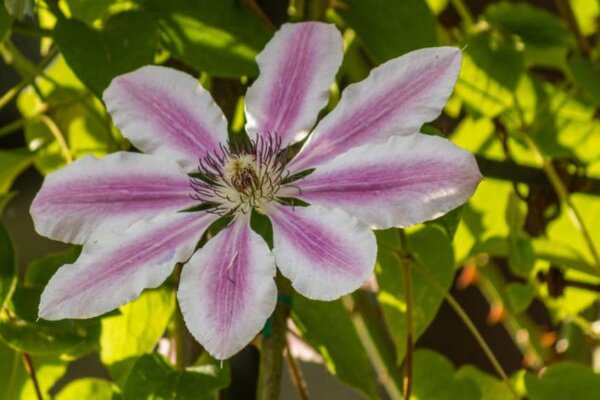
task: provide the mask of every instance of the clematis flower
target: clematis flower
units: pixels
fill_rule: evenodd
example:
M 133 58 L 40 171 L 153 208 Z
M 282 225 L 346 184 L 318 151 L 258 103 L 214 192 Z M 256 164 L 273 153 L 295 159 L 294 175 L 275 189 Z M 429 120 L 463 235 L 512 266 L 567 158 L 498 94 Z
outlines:
M 54 239 L 83 245 L 82 254 L 74 264 L 61 267 L 49 282 L 42 295 L 38 314 L 44 319 L 87 318 L 100 315 L 136 298 L 143 289 L 157 287 L 170 275 L 176 263 L 184 263 L 177 295 L 189 331 L 215 357 L 222 360 L 241 350 L 261 329 L 276 305 L 277 289 L 274 280 L 277 267 L 299 293 L 312 299 L 333 300 L 358 288 L 373 271 L 377 247 L 372 228 L 404 227 L 435 218 L 468 200 L 481 178 L 473 156 L 445 139 L 418 133 L 422 124 L 437 117 L 452 90 L 461 62 L 460 50 L 443 46 L 415 51 L 376 67 L 367 78 L 346 88 L 337 107 L 316 125 L 295 158 L 288 160 L 286 148 L 304 139 L 328 100 L 328 90 L 343 59 L 342 38 L 335 26 L 314 22 L 283 25 L 257 58 L 260 74 L 246 94 L 247 141 L 229 143 L 226 119 L 207 91 L 190 75 L 165 67 L 147 66 L 115 78 L 102 96 L 115 124 L 136 148 L 147 154 L 119 152 L 101 158 L 85 157 L 48 176 L 30 208 L 37 232 Z M 273 227 L 273 250 L 249 225 L 251 212 L 267 215 Z M 206 228 L 222 216 L 232 216 L 231 222 L 201 248 L 195 249 Z M 304 201 L 303 206 L 290 206 L 289 197 Z

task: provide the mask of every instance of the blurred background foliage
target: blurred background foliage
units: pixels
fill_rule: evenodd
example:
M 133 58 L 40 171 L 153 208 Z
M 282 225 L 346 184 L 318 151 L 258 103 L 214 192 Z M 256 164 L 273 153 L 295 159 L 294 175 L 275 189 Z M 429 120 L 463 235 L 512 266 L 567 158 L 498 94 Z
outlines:
M 600 308 L 597 300 L 600 289 L 600 121 L 600 2 L 596 0 L 487 1 L 483 0 L 195 0 L 4 0 L 0 13 L 1 92 L 0 97 L 0 329 L 0 399 L 253 399 L 258 358 L 253 346 L 220 366 L 185 334 L 176 345 L 174 280 L 143 294 L 139 299 L 97 319 L 50 322 L 37 319 L 37 304 L 43 287 L 57 267 L 76 259 L 79 249 L 53 243 L 35 236 L 27 210 L 43 176 L 86 154 L 101 155 L 131 147 L 111 122 L 99 96 L 113 77 L 149 63 L 165 64 L 193 74 L 212 93 L 230 121 L 231 135 L 243 130 L 243 92 L 258 72 L 254 58 L 278 26 L 287 21 L 322 20 L 335 23 L 344 34 L 345 60 L 333 86 L 327 111 L 334 107 L 344 86 L 364 78 L 372 67 L 416 48 L 447 44 L 463 48 L 464 61 L 456 88 L 442 115 L 422 131 L 442 135 L 476 154 L 485 178 L 470 202 L 440 219 L 412 229 L 377 231 L 379 250 L 375 279 L 351 296 L 323 304 L 295 296 L 289 325 L 287 358 L 292 380 L 287 377 L 282 398 L 294 398 L 295 368 L 305 372 L 310 398 L 401 399 L 409 377 L 413 399 L 597 399 L 600 395 Z M 326 385 L 325 370 L 345 385 Z M 184 357 L 174 361 L 174 347 L 182 345 Z M 309 369 L 314 363 L 323 364 L 316 376 Z

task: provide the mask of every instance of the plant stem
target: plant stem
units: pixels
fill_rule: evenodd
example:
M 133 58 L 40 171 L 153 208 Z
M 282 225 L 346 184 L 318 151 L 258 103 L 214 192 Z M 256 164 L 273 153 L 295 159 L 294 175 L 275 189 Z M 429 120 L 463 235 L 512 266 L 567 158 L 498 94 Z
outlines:
M 589 56 L 592 51 L 592 48 L 582 33 L 580 29 L 570 4 L 568 0 L 555 0 L 555 3 L 561 15 L 565 20 L 570 29 L 573 33 L 576 39 L 578 45 L 581 51 L 584 55 Z
M 43 396 L 38 382 L 34 365 L 33 361 L 31 357 L 28 353 L 22 353 L 23 357 L 25 368 L 33 383 L 36 394 L 38 400 L 43 400 Z
M 174 337 L 173 337 L 175 345 L 175 366 L 177 370 L 183 370 L 185 367 L 185 324 L 183 320 L 183 316 L 177 300 L 175 299 L 176 304 L 175 308 L 174 321 Z M 175 278 L 178 287 L 181 273 L 182 264 L 177 264 L 175 271 Z
M 405 366 L 403 384 L 404 397 L 410 400 L 412 385 L 413 359 L 413 315 L 412 292 L 412 279 L 410 271 L 411 265 L 407 262 L 403 267 L 405 285 L 406 311 L 406 324 L 407 328 L 406 345 Z
M 66 161 L 70 164 L 73 160 L 73 156 L 69 147 L 66 141 L 66 139 L 63 133 L 53 119 L 43 114 L 39 116 L 41 121 L 45 124 L 52 134 L 57 142 Z
M 412 388 L 413 356 L 413 341 L 414 331 L 413 316 L 412 281 L 411 268 L 414 261 L 411 256 L 406 236 L 402 230 L 397 230 L 400 239 L 402 255 L 402 260 L 401 265 L 403 273 L 405 289 L 406 315 L 406 352 L 404 364 L 404 370 L 403 389 L 405 398 L 410 399 Z
M 32 82 L 35 76 L 28 76 L 30 77 L 23 78 L 18 84 L 11 88 L 0 97 L 0 109 L 7 105 L 22 89 Z M 53 47 L 48 53 L 37 65 L 36 70 L 41 71 L 52 61 L 58 52 L 57 47 Z
M 474 21 L 474 20 L 468 8 L 463 1 L 464 0 L 451 0 L 451 3 L 463 21 L 466 27 L 469 28 L 473 25 Z
M 291 380 L 297 392 L 298 396 L 302 400 L 309 400 L 307 386 L 301 371 L 293 357 L 290 351 L 289 344 L 286 339 L 285 349 L 285 353 L 287 365 L 290 373 Z
M 564 184 L 551 161 L 546 157 L 543 154 L 531 137 L 526 132 L 521 135 L 522 138 L 538 160 L 552 185 L 561 203 L 566 206 L 571 220 L 576 229 L 580 232 L 586 244 L 593 259 L 596 268 L 600 271 L 600 258 L 590 234 L 584 223 L 583 219 L 574 205 Z
M 279 396 L 283 361 L 283 351 L 286 341 L 287 321 L 292 305 L 288 302 L 278 301 L 274 313 L 270 316 L 271 332 L 263 332 L 262 339 L 262 344 L 260 352 L 260 361 L 257 393 L 256 400 L 278 400 Z M 292 290 L 289 282 L 278 273 L 276 279 L 278 290 L 278 296 L 280 299 L 291 295 Z
M 437 289 L 441 293 L 442 293 L 449 304 L 454 310 L 478 343 L 480 347 L 484 352 L 486 356 L 507 387 L 513 395 L 516 400 L 520 399 L 516 391 L 501 365 L 470 318 L 458 302 L 454 298 L 425 268 L 421 268 L 418 264 L 416 270 Z
M 359 290 L 351 296 L 345 296 L 343 299 L 346 307 L 350 313 L 354 327 L 361 343 L 365 350 L 371 364 L 376 373 L 378 380 L 384 388 L 391 400 L 400 400 L 404 399 L 399 386 L 390 374 L 388 366 L 384 357 L 369 329 L 362 313 L 368 314 L 370 310 L 364 310 L 360 307 L 354 306 L 361 300 Z

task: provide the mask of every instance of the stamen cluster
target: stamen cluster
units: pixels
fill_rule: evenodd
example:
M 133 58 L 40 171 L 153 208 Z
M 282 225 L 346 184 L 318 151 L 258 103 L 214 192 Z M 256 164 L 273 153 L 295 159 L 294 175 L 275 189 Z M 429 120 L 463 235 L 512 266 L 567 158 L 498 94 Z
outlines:
M 258 135 L 255 140 L 229 141 L 226 145 L 222 144 L 214 151 L 199 159 L 197 172 L 190 174 L 190 185 L 193 190 L 191 197 L 201 203 L 200 209 L 220 215 L 228 215 L 236 213 L 248 214 L 253 208 L 261 212 L 265 204 L 276 201 L 282 183 L 289 174 L 285 167 L 287 160 L 286 151 L 281 149 L 281 139 L 276 135 Z

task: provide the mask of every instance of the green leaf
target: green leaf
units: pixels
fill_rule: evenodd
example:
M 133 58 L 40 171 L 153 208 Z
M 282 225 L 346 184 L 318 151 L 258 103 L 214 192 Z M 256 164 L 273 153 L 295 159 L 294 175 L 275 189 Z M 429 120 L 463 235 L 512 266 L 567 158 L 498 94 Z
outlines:
M 123 1 L 121 0 L 67 0 L 68 6 L 71 13 L 72 17 L 90 24 L 93 22 L 106 16 L 108 9 L 112 5 Z
M 43 72 L 49 79 L 36 80 L 36 89 L 31 85 L 21 91 L 17 100 L 19 110 L 28 121 L 25 127 L 25 136 L 30 150 L 35 151 L 34 164 L 43 175 L 67 165 L 67 158 L 62 147 L 56 137 L 57 133 L 61 136 L 71 157 L 78 158 L 87 155 L 102 156 L 111 151 L 125 148 L 117 139 L 118 135 L 110 125 L 103 104 L 89 93 L 67 65 L 63 57 L 59 55 Z M 59 132 L 53 132 L 37 115 L 47 107 L 46 115 L 57 127 Z
M 22 19 L 24 16 L 33 14 L 34 0 L 4 0 L 5 8 L 11 16 L 18 19 Z
M 47 254 L 41 258 L 35 260 L 26 268 L 25 279 L 25 284 L 29 286 L 35 286 L 42 287 L 46 285 L 49 280 L 62 265 L 74 263 L 80 253 L 81 249 L 78 245 L 64 252 Z
M 7 193 L 10 189 L 14 180 L 26 169 L 30 166 L 34 156 L 26 149 L 15 149 L 13 150 L 0 150 L 0 194 Z
M 256 76 L 258 71 L 255 61 L 256 54 L 264 47 L 270 36 L 264 25 L 240 2 L 233 0 L 207 0 L 196 2 L 190 2 L 186 0 L 172 0 L 168 2 L 161 0 L 138 0 L 144 9 L 156 16 L 159 21 L 162 41 L 164 45 L 173 55 L 193 68 L 206 72 L 211 75 L 221 77 Z
M 519 283 L 510 283 L 505 287 L 511 311 L 515 313 L 519 313 L 525 311 L 535 296 L 535 288 L 530 285 Z
M 431 221 L 427 222 L 427 224 L 436 225 L 443 229 L 447 236 L 451 239 L 453 239 L 461 219 L 462 214 L 463 206 L 459 206 L 441 217 Z
M 0 221 L 0 310 L 3 309 L 7 301 L 10 297 L 14 289 L 16 282 L 16 260 L 14 248 L 8 232 L 2 223 Z
M 418 48 L 435 46 L 437 42 L 436 29 L 436 21 L 425 1 L 421 0 L 377 0 L 373 1 L 353 0 L 346 0 L 340 13 L 350 27 L 354 29 L 364 45 L 367 52 L 374 62 L 378 64 Z
M 136 362 L 123 388 L 124 399 L 133 400 L 159 399 L 164 400 L 199 400 L 208 399 L 213 400 L 216 391 L 229 384 L 229 369 L 220 367 L 213 363 L 193 366 L 183 371 L 178 371 L 162 357 L 157 354 L 148 354 L 140 357 Z
M 454 371 L 452 364 L 443 356 L 430 350 L 420 349 L 414 352 L 413 367 L 413 395 L 415 399 L 456 400 L 454 399 L 469 400 L 477 400 L 481 399 L 480 391 L 473 381 L 459 377 Z
M 340 380 L 359 390 L 372 399 L 377 399 L 376 389 L 374 384 L 373 375 L 368 358 L 355 329 L 350 315 L 341 300 L 326 302 L 315 301 L 296 295 L 293 302 L 292 316 L 304 339 L 323 357 L 327 369 Z
M 117 76 L 153 62 L 157 38 L 157 25 L 154 19 L 147 13 L 140 11 L 127 11 L 112 16 L 100 31 L 94 29 L 82 22 L 75 19 L 59 19 L 56 24 L 54 37 L 69 65 L 82 82 L 99 97 L 113 78 Z
M 460 368 L 455 375 L 456 378 L 470 380 L 476 384 L 481 394 L 480 400 L 506 400 L 514 397 L 510 390 L 508 388 L 505 383 L 490 375 L 481 371 L 473 366 L 467 365 Z
M 56 400 L 113 400 L 116 393 L 116 389 L 113 383 L 99 378 L 83 378 L 71 382 L 60 391 L 54 398 Z
M 138 299 L 121 307 L 119 315 L 102 318 L 102 332 L 100 341 L 101 345 L 100 356 L 103 362 L 107 365 L 146 353 L 151 352 L 166 329 L 175 307 L 174 295 L 171 290 L 165 289 L 145 290 Z
M 539 47 L 562 46 L 572 46 L 574 42 L 571 32 L 563 21 L 545 10 L 523 3 L 517 3 L 501 2 L 492 5 L 487 8 L 485 12 L 485 16 L 489 22 L 511 33 L 518 35 L 526 44 Z
M 24 367 L 22 354 L 6 346 L 0 342 L 0 400 L 31 400 L 37 398 L 33 384 Z M 39 356 L 31 356 L 36 370 L 36 376 L 42 392 L 46 399 L 51 397 L 47 394 L 58 378 L 62 376 L 66 369 L 66 363 L 55 358 Z
M 11 24 L 11 18 L 8 13 L 6 8 L 0 5 L 0 44 L 4 39 L 6 34 L 9 32 Z
M 480 114 L 490 117 L 496 116 L 505 109 L 513 105 L 513 93 L 524 70 L 524 59 L 522 51 L 519 51 L 515 42 L 509 38 L 497 38 L 488 32 L 482 32 L 468 38 L 466 42 L 466 48 L 463 52 L 464 59 L 456 87 L 455 92 L 467 105 Z
M 442 303 L 444 295 L 440 290 L 431 284 L 417 269 L 425 269 L 445 288 L 449 288 L 453 275 L 453 251 L 449 238 L 442 230 L 434 226 L 427 226 L 408 235 L 408 244 L 416 259 L 416 265 L 411 266 L 411 274 L 413 299 L 413 322 L 414 328 L 413 337 L 415 341 L 421 336 L 432 321 Z M 378 247 L 378 263 L 376 267 L 376 273 L 379 289 L 378 298 L 383 310 L 384 317 L 390 330 L 397 352 L 397 363 L 401 362 L 406 352 L 406 296 L 404 274 L 403 268 L 407 265 L 401 265 L 396 252 L 401 248 L 398 233 L 394 228 L 383 231 L 377 231 Z
M 11 299 L 10 308 L 15 315 L 11 318 L 1 317 L 0 322 L 0 339 L 15 350 L 26 352 L 35 355 L 44 355 L 59 356 L 67 358 L 75 358 L 86 354 L 98 348 L 100 333 L 100 324 L 97 319 L 81 320 L 67 320 L 55 321 L 37 320 L 37 309 L 42 288 L 29 288 L 18 285 Z
M 548 368 L 541 377 L 537 377 L 531 373 L 527 373 L 525 377 L 525 383 L 530 400 L 543 400 L 566 399 L 589 400 L 597 399 L 598 393 L 600 393 L 600 376 L 594 373 L 589 367 L 571 362 L 562 362 Z
M 600 105 L 600 62 L 597 60 L 592 60 L 579 53 L 575 53 L 569 58 L 568 63 L 569 69 L 573 77 L 576 84 L 580 87 L 596 106 Z

